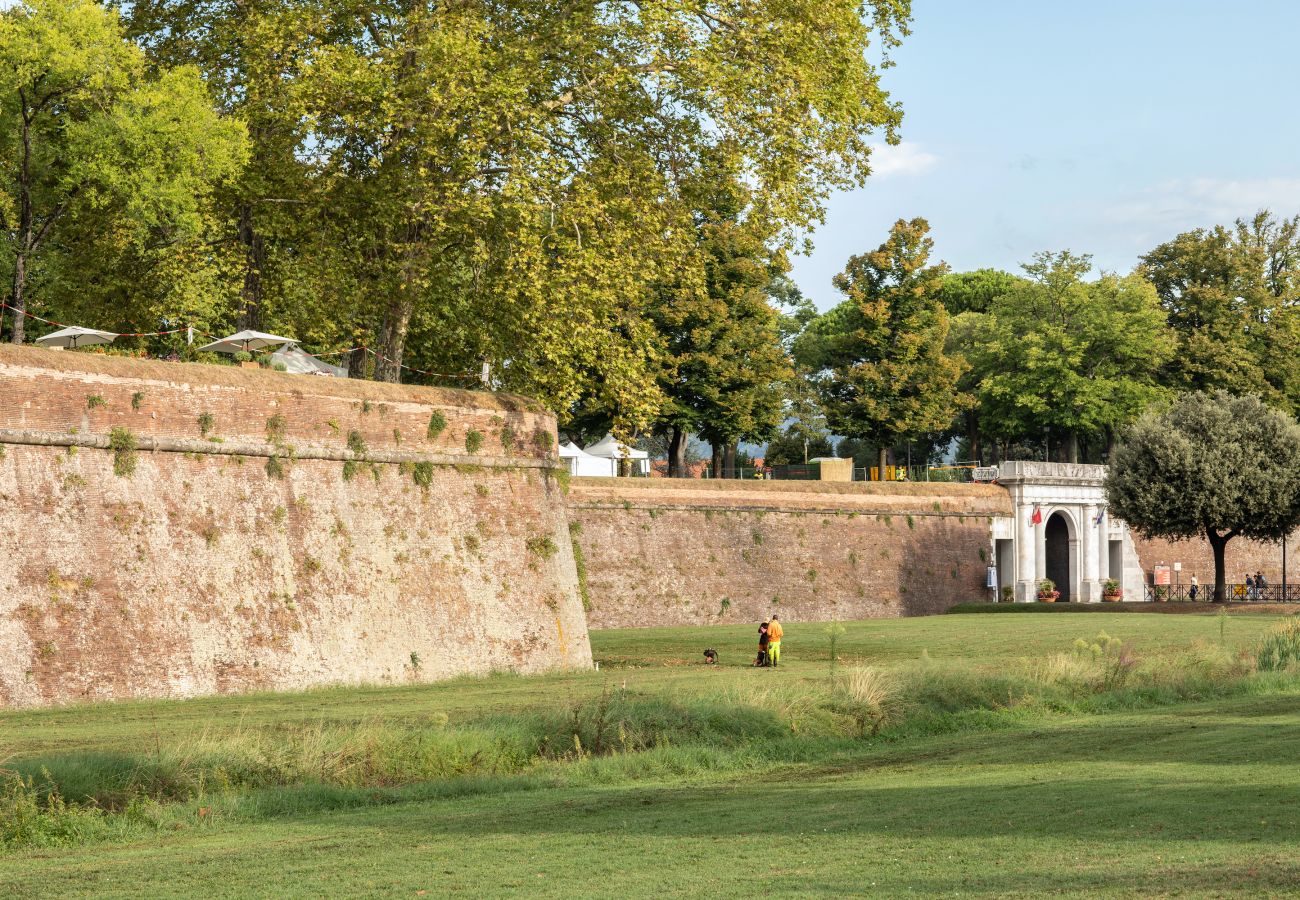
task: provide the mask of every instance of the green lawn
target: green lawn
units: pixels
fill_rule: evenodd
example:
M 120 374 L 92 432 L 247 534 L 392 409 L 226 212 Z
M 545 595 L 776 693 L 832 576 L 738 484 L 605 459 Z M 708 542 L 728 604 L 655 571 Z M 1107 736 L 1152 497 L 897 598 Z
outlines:
M 780 753 L 727 757 L 735 748 L 648 751 L 663 766 L 618 759 L 554 764 L 531 776 L 438 793 L 429 785 L 351 793 L 307 786 L 274 789 L 225 804 L 218 816 L 181 803 L 162 827 L 118 841 L 48 849 L 10 850 L 0 866 L 0 896 L 396 896 L 441 895 L 598 896 L 804 894 L 1156 895 L 1207 896 L 1295 893 L 1300 881 L 1300 773 L 1300 692 L 1275 688 L 1214 700 L 1079 716 L 1030 707 L 936 732 L 885 740 L 773 739 Z M 753 628 L 741 627 L 604 632 L 592 635 L 601 671 L 530 679 L 499 677 L 434 685 L 0 713 L 0 743 L 16 759 L 56 758 L 65 750 L 139 752 L 202 732 L 284 728 L 302 722 L 424 721 L 442 712 L 454 723 L 562 705 L 612 685 L 648 695 L 727 697 L 739 690 L 823 682 L 829 662 L 824 625 L 787 625 L 782 670 L 747 670 Z M 1102 628 L 1157 662 L 1199 640 L 1243 649 L 1276 623 L 1275 618 L 1071 614 L 1046 616 L 968 616 L 848 623 L 839 654 L 903 672 L 924 653 L 936 670 L 996 672 L 1064 649 Z M 724 666 L 714 671 L 694 664 L 705 644 L 722 651 Z

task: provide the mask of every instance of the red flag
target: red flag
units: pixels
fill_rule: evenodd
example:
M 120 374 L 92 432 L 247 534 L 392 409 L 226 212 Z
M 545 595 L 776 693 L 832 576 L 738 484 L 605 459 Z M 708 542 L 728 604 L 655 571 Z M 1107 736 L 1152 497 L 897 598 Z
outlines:
M 1030 520 L 1031 525 L 1036 525 L 1042 522 L 1041 508 L 1036 506 Z

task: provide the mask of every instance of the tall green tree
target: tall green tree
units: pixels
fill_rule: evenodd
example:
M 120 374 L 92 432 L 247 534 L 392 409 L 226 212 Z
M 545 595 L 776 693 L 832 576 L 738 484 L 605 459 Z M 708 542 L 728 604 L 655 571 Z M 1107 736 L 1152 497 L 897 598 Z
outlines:
M 965 401 L 955 389 L 965 363 L 944 351 L 950 319 L 939 298 L 947 266 L 929 263 L 933 245 L 925 219 L 896 222 L 887 241 L 874 251 L 851 258 L 844 272 L 834 278 L 834 284 L 848 299 L 813 322 L 798 343 L 796 352 L 807 367 L 818 372 L 824 407 L 833 432 L 870 441 L 879 447 L 879 466 L 885 467 L 889 447 L 948 427 Z
M 1179 344 L 1165 376 L 1168 382 L 1184 390 L 1225 390 L 1238 394 L 1256 394 L 1275 406 L 1295 413 L 1300 410 L 1300 374 L 1293 362 L 1300 351 L 1300 219 L 1277 219 L 1265 210 L 1248 219 L 1238 219 L 1232 227 L 1219 226 L 1183 233 L 1143 256 L 1140 271 L 1154 286 Z
M 685 474 L 685 444 L 692 429 L 713 446 L 714 472 L 735 469 L 734 449 L 739 440 L 765 441 L 783 420 L 783 387 L 794 375 L 782 337 L 783 318 L 770 301 L 772 281 L 786 270 L 784 254 L 772 248 L 744 217 L 751 196 L 737 181 L 720 180 L 710 197 L 709 209 L 700 214 L 698 227 L 701 280 L 687 280 L 662 293 L 662 301 L 651 308 L 650 315 L 660 334 L 664 349 L 659 382 L 666 400 L 660 422 L 669 434 L 669 475 Z
M 1168 409 L 1148 411 L 1126 431 L 1108 470 L 1106 490 L 1110 510 L 1142 535 L 1180 540 L 1204 536 L 1213 550 L 1215 569 L 1214 601 L 1226 601 L 1225 548 L 1236 537 L 1272 542 L 1280 540 L 1300 526 L 1300 428 L 1292 418 L 1266 406 L 1254 396 L 1235 397 L 1221 390 L 1212 394 L 1198 392 L 1180 395 Z
M 781 0 L 620 4 L 518 0 L 440 4 L 314 0 L 280 7 L 268 0 L 144 0 L 139 32 L 150 47 L 164 48 L 174 33 L 188 33 L 214 84 L 230 85 L 259 142 L 269 115 L 265 158 L 292 171 L 292 159 L 306 163 L 305 209 L 289 211 L 312 225 L 317 241 L 276 224 L 257 199 L 280 188 L 246 188 L 271 273 L 278 258 L 292 261 L 291 279 L 262 278 L 265 309 L 309 308 L 308 324 L 341 322 L 377 350 L 376 377 L 394 380 L 404 364 L 435 372 L 473 374 L 487 360 L 497 385 L 534 394 L 560 410 L 603 411 L 625 435 L 652 422 L 662 398 L 653 378 L 659 366 L 657 331 L 646 318 L 659 286 L 705 276 L 692 215 L 719 159 L 754 189 L 744 220 L 788 247 L 819 216 L 828 191 L 862 183 L 870 171 L 870 139 L 879 134 L 892 141 L 901 115 L 864 51 L 885 62 L 906 29 L 909 9 L 903 0 Z M 275 118 L 281 91 L 293 117 Z M 254 10 L 264 34 L 240 20 Z M 294 15 L 304 24 L 285 31 Z
M 1040 438 L 1045 431 L 1058 438 L 1064 461 L 1079 462 L 1081 435 L 1098 442 L 1106 440 L 1135 419 L 1147 405 L 1164 395 L 1158 378 L 1174 347 L 1154 290 L 1140 277 L 1105 275 L 1093 282 L 1083 280 L 1091 268 L 1091 257 L 1064 252 L 1038 254 L 1024 269 L 1030 281 L 993 301 L 986 316 L 969 324 L 965 354 L 970 361 L 982 432 L 1009 441 Z
M 94 232 L 138 249 L 160 234 L 174 247 L 201 230 L 206 200 L 215 184 L 236 174 L 245 159 L 245 133 L 241 125 L 218 117 L 195 68 L 182 68 L 149 73 L 143 52 L 126 39 L 116 13 L 90 0 L 27 0 L 0 13 L 0 230 L 12 279 L 9 301 L 15 312 L 10 339 L 21 344 L 27 335 L 22 313 L 28 308 L 33 275 L 39 282 L 42 253 L 65 237 L 63 228 L 76 217 L 95 219 Z

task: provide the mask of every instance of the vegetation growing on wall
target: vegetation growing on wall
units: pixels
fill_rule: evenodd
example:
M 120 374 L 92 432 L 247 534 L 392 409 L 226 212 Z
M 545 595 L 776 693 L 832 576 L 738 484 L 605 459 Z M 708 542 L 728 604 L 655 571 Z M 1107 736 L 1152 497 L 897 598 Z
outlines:
M 136 470 L 137 458 L 137 440 L 135 436 L 130 430 L 123 427 L 113 427 L 110 432 L 109 444 L 114 456 L 113 468 L 116 475 L 122 477 L 131 477 Z

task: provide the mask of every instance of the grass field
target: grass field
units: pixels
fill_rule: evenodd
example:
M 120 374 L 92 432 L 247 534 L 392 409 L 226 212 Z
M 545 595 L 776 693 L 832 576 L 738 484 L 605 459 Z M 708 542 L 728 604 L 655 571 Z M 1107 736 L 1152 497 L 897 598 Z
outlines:
M 1300 886 L 1300 768 L 1292 763 L 1300 735 L 1300 684 L 1291 673 L 1252 672 L 1253 648 L 1280 620 L 1276 617 L 1127 615 L 960 616 L 850 623 L 837 638 L 838 679 L 830 681 L 827 626 L 788 624 L 781 670 L 750 669 L 751 626 L 599 632 L 592 636 L 601 671 L 527 679 L 503 676 L 438 684 L 0 713 L 0 753 L 47 804 L 52 786 L 82 809 L 29 830 L 0 850 L 0 896 L 503 895 L 558 896 L 806 894 L 1177 895 L 1289 894 Z M 1101 629 L 1117 640 L 1109 650 L 1073 649 L 1078 638 L 1092 645 Z M 718 648 L 724 665 L 712 670 L 696 663 L 704 645 Z M 0 808 L 14 822 L 24 813 L 20 804 Z

